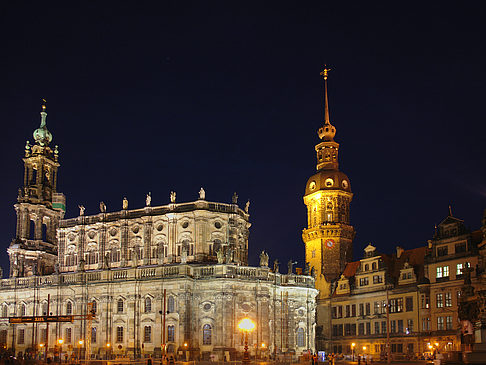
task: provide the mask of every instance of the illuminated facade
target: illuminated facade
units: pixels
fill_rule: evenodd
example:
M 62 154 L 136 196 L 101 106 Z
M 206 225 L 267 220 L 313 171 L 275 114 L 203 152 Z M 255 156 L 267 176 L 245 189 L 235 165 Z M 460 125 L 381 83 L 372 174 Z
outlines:
M 352 262 L 352 244 L 355 234 L 354 228 L 350 223 L 350 205 L 353 195 L 348 177 L 339 170 L 338 159 L 339 144 L 333 140 L 337 129 L 330 123 L 327 90 L 328 68 L 322 72 L 325 83 L 324 112 L 324 124 L 317 132 L 322 141 L 315 147 L 317 154 L 317 173 L 308 179 L 303 200 L 307 208 L 307 226 L 303 231 L 306 261 L 316 279 L 316 287 L 319 291 L 317 309 L 316 347 L 320 350 L 350 355 L 371 354 L 375 359 L 384 358 L 389 350 L 394 359 L 409 358 L 434 349 L 445 351 L 460 350 L 461 343 L 458 310 L 464 279 L 461 271 L 467 267 L 476 268 L 471 275 L 473 285 L 486 299 L 486 218 L 481 230 L 471 232 L 467 230 L 462 220 L 453 217 L 452 212 L 439 224 L 435 235 L 426 246 L 406 251 L 398 246 L 395 254 L 379 254 L 372 245 L 368 245 L 361 260 Z
M 43 104 L 41 115 L 41 127 L 34 133 L 35 145 L 26 144 L 24 186 L 18 194 L 16 235 L 8 250 L 10 261 L 10 278 L 0 280 L 0 343 L 8 350 L 16 352 L 48 351 L 50 357 L 61 349 L 57 341 L 62 340 L 62 353 L 72 357 L 89 353 L 91 357 L 104 358 L 112 356 L 158 356 L 164 351 L 176 353 L 183 359 L 235 358 L 244 348 L 243 336 L 236 325 L 245 316 L 257 324 L 248 339 L 252 356 L 266 357 L 283 353 L 300 354 L 308 349 L 315 351 L 315 282 L 312 276 L 279 273 L 278 266 L 271 270 L 268 266 L 269 256 L 262 251 L 259 267 L 248 267 L 249 211 L 239 208 L 235 194 L 230 204 L 207 201 L 202 188 L 196 201 L 176 203 L 176 195 L 172 191 L 168 205 L 152 206 L 149 194 L 145 206 L 137 209 L 128 209 L 128 199 L 123 199 L 122 210 L 109 212 L 102 201 L 99 214 L 86 216 L 81 205 L 78 217 L 64 219 L 65 197 L 56 191 L 57 170 L 59 166 L 57 145 L 53 151 L 49 146 L 52 136 L 46 126 L 47 113 Z M 73 315 L 78 317 L 71 323 L 9 324 L 8 317 L 44 316 Z M 97 316 L 93 319 L 86 318 L 89 304 L 93 306 Z
M 339 278 L 347 263 L 352 260 L 352 244 L 355 234 L 354 228 L 350 224 L 350 205 L 353 195 L 350 182 L 347 176 L 339 170 L 338 156 L 339 144 L 333 140 L 337 129 L 330 123 L 327 88 L 328 69 L 326 68 L 321 74 L 324 78 L 325 86 L 324 109 L 324 125 L 317 131 L 322 142 L 315 146 L 317 157 L 317 173 L 308 179 L 305 190 L 304 201 L 307 208 L 308 223 L 302 234 L 305 245 L 305 258 L 316 280 L 316 287 L 319 291 L 317 318 L 321 334 L 330 333 L 330 301 L 332 290 L 332 282 Z

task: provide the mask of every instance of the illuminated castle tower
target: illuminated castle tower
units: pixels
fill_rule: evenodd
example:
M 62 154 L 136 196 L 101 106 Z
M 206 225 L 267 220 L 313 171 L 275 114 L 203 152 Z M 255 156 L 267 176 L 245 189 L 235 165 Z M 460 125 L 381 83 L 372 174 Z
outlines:
M 320 289 L 320 299 L 329 297 L 331 281 L 337 279 L 344 269 L 346 263 L 352 260 L 352 243 L 355 233 L 354 229 L 350 224 L 350 205 L 353 195 L 348 177 L 338 169 L 338 154 L 339 144 L 333 140 L 337 129 L 330 123 L 329 116 L 327 85 L 327 80 L 329 69 L 325 68 L 321 74 L 324 78 L 325 90 L 324 105 L 325 123 L 317 132 L 322 141 L 315 147 L 317 154 L 317 173 L 308 179 L 305 191 L 304 202 L 307 207 L 308 223 L 302 235 L 305 246 L 306 261 L 316 274 L 316 289 Z
M 56 230 L 65 212 L 65 196 L 56 192 L 58 161 L 58 150 L 56 145 L 53 151 L 48 145 L 52 140 L 52 135 L 46 127 L 47 112 L 44 99 L 41 109 L 41 125 L 33 133 L 35 144 L 31 146 L 28 140 L 25 147 L 24 164 L 24 183 L 18 194 L 18 202 L 15 206 L 17 217 L 16 236 L 12 241 L 8 249 L 10 264 L 10 277 L 49 274 L 53 272 L 57 261 L 57 243 Z

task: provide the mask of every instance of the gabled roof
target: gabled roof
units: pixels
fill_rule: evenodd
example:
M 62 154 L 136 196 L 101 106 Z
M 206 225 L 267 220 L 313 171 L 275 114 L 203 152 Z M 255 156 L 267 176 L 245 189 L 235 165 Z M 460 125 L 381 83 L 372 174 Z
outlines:
M 355 274 L 357 270 L 360 265 L 360 261 L 355 261 L 357 262 L 353 262 L 347 263 L 345 268 L 343 272 L 343 274 L 346 278 L 353 277 Z

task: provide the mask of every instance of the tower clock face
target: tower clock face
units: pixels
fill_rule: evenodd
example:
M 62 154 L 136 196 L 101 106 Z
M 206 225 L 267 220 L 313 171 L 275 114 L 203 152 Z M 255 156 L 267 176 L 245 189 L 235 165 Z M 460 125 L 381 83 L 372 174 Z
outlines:
M 331 248 L 335 245 L 335 241 L 333 239 L 330 239 L 326 240 L 325 244 L 327 248 Z

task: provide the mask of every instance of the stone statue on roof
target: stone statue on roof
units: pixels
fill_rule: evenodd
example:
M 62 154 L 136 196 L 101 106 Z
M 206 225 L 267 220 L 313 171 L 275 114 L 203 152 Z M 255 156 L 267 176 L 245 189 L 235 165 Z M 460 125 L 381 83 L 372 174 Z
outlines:
M 278 273 L 279 271 L 279 262 L 277 258 L 275 261 L 274 259 L 273 267 L 273 271 L 274 273 Z
M 100 208 L 100 212 L 102 213 L 106 213 L 106 206 L 104 202 L 102 201 L 101 201 L 99 206 Z
M 249 211 L 250 201 L 249 199 L 245 205 L 245 211 L 248 215 Z
M 205 191 L 202 186 L 199 192 L 199 200 L 205 200 Z
M 123 210 L 127 210 L 128 208 L 128 201 L 126 197 L 123 198 L 122 206 Z
M 175 203 L 176 201 L 176 192 L 172 191 L 171 190 L 170 197 L 170 201 L 171 203 Z
M 146 206 L 150 206 L 151 204 L 151 192 L 149 192 L 146 196 Z
M 235 191 L 232 197 L 232 202 L 233 204 L 237 204 L 238 196 L 236 192 Z
M 263 267 L 268 267 L 269 255 L 263 250 L 260 254 L 260 266 Z
M 78 205 L 79 211 L 79 216 L 84 216 L 85 212 L 85 207 L 82 205 Z

